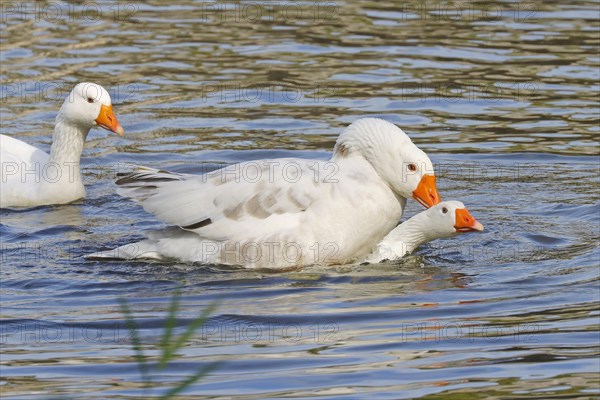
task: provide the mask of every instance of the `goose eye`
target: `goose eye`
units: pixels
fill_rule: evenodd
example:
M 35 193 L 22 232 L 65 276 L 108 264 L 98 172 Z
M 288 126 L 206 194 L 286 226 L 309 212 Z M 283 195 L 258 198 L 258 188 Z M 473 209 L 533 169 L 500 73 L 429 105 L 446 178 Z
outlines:
M 88 97 L 87 100 L 88 103 L 93 103 L 94 101 L 94 99 L 90 97 Z
M 407 167 L 409 171 L 414 172 L 418 169 L 417 168 L 416 164 L 412 163 L 409 163 Z
M 445 214 L 448 212 L 448 209 L 445 207 L 442 208 L 442 213 Z

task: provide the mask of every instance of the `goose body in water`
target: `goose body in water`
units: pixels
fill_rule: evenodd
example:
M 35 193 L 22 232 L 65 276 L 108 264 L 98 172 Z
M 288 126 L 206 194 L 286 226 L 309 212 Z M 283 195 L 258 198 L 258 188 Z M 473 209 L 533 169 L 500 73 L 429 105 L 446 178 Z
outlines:
M 330 161 L 283 159 L 251 161 L 233 165 L 202 175 L 176 174 L 164 171 L 143 169 L 123 177 L 117 181 L 119 193 L 141 204 L 145 210 L 173 227 L 150 233 L 147 239 L 111 250 L 89 255 L 94 258 L 103 257 L 122 259 L 150 258 L 244 266 L 250 268 L 284 268 L 315 264 L 341 264 L 366 257 L 379 241 L 394 228 L 402 215 L 407 199 L 412 197 L 425 206 L 433 206 L 439 202 L 432 163 L 427 155 L 416 146 L 404 132 L 395 125 L 380 119 L 366 118 L 355 121 L 342 132 L 337 141 Z
M 41 205 L 69 203 L 85 196 L 85 191 L 80 172 L 80 160 L 86 138 L 90 129 L 96 125 L 122 136 L 124 132 L 113 111 L 110 97 L 107 91 L 99 85 L 91 83 L 80 83 L 73 89 L 65 100 L 56 118 L 50 154 L 10 136 L 0 135 L 0 159 L 2 170 L 0 186 L 0 208 L 11 207 L 29 207 Z

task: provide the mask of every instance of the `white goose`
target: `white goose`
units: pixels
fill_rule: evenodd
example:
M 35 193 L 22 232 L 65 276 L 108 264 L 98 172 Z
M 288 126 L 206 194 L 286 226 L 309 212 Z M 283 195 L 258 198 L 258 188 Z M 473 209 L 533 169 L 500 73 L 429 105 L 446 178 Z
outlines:
M 371 263 L 375 263 L 387 260 L 395 260 L 412 253 L 418 247 L 435 239 L 452 237 L 464 232 L 483 231 L 484 227 L 468 212 L 463 203 L 456 201 L 445 201 L 417 214 L 399 225 L 385 237 L 364 261 Z
M 395 125 L 380 119 L 366 118 L 354 122 L 342 132 L 337 141 L 330 161 L 295 159 L 260 160 L 231 165 L 204 175 L 185 175 L 147 169 L 127 175 L 118 180 L 119 193 L 134 200 L 159 219 L 174 226 L 151 234 L 146 240 L 112 250 L 93 254 L 89 257 L 175 259 L 194 262 L 240 265 L 250 268 L 283 268 L 314 264 L 338 264 L 364 258 L 399 222 L 408 197 L 412 197 L 428 207 L 439 202 L 432 163 L 427 155 L 415 146 L 407 135 Z
M 90 129 L 96 125 L 123 136 L 124 132 L 113 111 L 110 97 L 107 91 L 99 85 L 91 83 L 81 83 L 76 85 L 62 105 L 56 119 L 52 145 L 49 155 L 41 150 L 17 139 L 4 135 L 0 135 L 0 160 L 1 164 L 0 207 L 28 207 L 42 205 L 68 203 L 86 196 L 80 172 L 80 160 L 85 140 Z

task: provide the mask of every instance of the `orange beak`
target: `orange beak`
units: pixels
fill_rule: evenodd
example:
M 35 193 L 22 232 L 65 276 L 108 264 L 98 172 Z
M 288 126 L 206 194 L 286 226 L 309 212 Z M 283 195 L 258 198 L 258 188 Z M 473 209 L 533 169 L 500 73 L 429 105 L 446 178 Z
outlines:
M 463 209 L 456 209 L 455 214 L 455 223 L 454 227 L 457 233 L 458 232 L 484 231 L 484 226 L 480 223 L 472 216 L 470 214 L 466 208 Z
M 102 104 L 100 112 L 96 120 L 97 125 L 103 128 L 111 131 L 117 134 L 123 138 L 124 130 L 119 123 L 113 111 L 112 105 L 108 106 Z
M 434 175 L 430 174 L 425 174 L 422 178 L 417 187 L 413 192 L 413 198 L 419 202 L 422 205 L 427 208 L 431 207 L 441 202 L 441 200 L 436 187 L 436 179 Z

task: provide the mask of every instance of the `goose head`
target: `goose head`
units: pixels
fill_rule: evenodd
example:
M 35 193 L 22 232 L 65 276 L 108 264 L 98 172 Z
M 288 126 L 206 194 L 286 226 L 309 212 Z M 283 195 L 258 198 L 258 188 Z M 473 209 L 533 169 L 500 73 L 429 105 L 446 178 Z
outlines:
M 413 198 L 427 208 L 438 204 L 441 200 L 436 187 L 436 181 L 432 163 L 428 156 L 414 144 L 406 134 L 394 124 L 378 118 L 363 118 L 354 122 L 345 129 L 337 140 L 334 150 L 334 157 L 345 157 L 354 154 L 360 154 L 368 161 L 394 192 L 405 198 Z
M 465 207 L 463 203 L 456 201 L 445 201 L 433 206 L 426 210 L 419 213 L 400 224 L 393 230 L 379 243 L 374 251 L 366 258 L 366 262 L 380 262 L 387 259 L 397 259 L 411 253 L 421 245 L 436 239 L 449 238 L 465 232 L 483 231 L 483 225 L 474 218 Z
M 460 233 L 480 231 L 484 230 L 484 226 L 472 216 L 462 202 L 456 201 L 444 201 L 430 208 L 422 213 L 423 218 L 420 222 L 422 227 L 427 230 L 427 235 L 436 238 L 447 238 L 452 237 Z
M 113 111 L 111 99 L 109 94 L 102 86 L 92 83 L 79 83 L 73 89 L 64 102 L 57 118 L 80 128 L 85 132 L 94 126 L 98 126 L 123 136 L 124 130 L 119 123 Z

